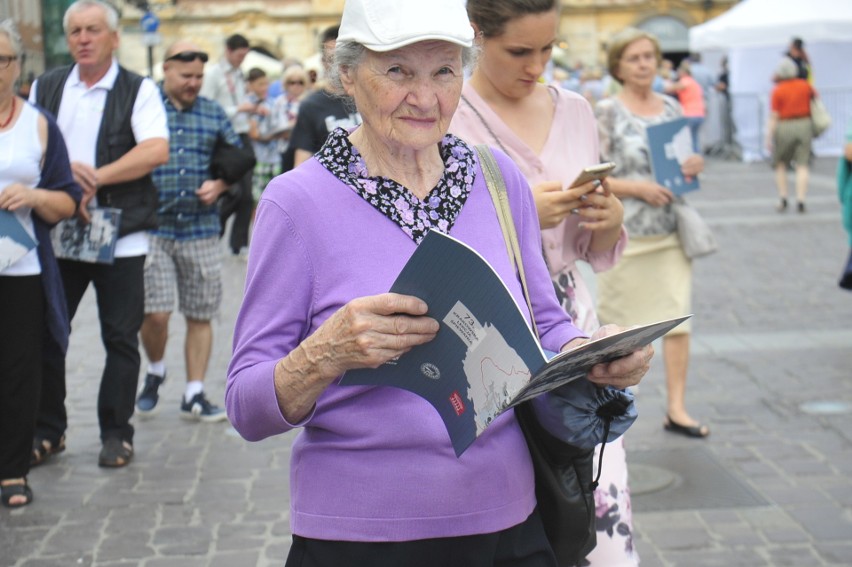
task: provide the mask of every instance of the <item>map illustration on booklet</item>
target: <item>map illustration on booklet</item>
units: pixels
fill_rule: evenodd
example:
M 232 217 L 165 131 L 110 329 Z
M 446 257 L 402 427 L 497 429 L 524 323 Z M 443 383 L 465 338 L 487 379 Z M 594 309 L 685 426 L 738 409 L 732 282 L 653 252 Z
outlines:
M 15 213 L 7 210 L 0 210 L 0 272 L 19 260 L 31 250 L 36 247 L 37 243 L 30 235 L 21 223 Z
M 122 209 L 103 207 L 89 208 L 90 222 L 86 223 L 76 217 L 63 220 L 54 227 L 51 233 L 52 241 L 57 258 L 67 259 L 90 263 L 113 264 L 121 217 Z
M 401 272 L 389 291 L 423 298 L 429 308 L 428 314 L 442 325 L 435 339 L 376 369 L 349 370 L 341 379 L 340 385 L 394 386 L 418 394 L 435 407 L 445 424 L 457 456 L 461 455 L 498 416 L 513 406 L 586 375 L 594 365 L 619 358 L 650 343 L 691 316 L 685 316 L 634 328 L 586 343 L 575 349 L 557 354 L 544 352 L 509 290 L 486 260 L 465 244 L 440 232 L 432 231 L 425 237 Z
M 681 165 L 689 156 L 694 155 L 692 137 L 686 118 L 679 118 L 674 120 L 646 127 L 651 157 L 652 170 L 657 182 L 677 195 L 681 195 L 687 192 L 699 189 L 699 182 L 697 177 L 693 177 L 689 180 L 682 174 Z

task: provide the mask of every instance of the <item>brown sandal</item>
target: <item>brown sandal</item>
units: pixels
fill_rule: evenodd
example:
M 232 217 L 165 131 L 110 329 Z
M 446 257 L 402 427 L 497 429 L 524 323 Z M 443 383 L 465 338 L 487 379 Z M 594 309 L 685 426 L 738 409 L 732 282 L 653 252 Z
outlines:
M 52 443 L 49 439 L 42 437 L 35 437 L 33 441 L 32 452 L 30 462 L 30 467 L 35 467 L 45 463 L 53 455 L 63 452 L 66 448 L 65 443 L 65 436 L 63 435 L 56 444 Z

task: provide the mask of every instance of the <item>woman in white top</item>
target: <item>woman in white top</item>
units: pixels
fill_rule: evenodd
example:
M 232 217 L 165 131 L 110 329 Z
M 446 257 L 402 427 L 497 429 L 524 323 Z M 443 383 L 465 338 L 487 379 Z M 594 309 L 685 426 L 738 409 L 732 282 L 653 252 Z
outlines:
M 12 20 L 2 20 L 0 24 L 0 315 L 0 459 L 0 502 L 7 507 L 25 506 L 32 501 L 34 495 L 27 482 L 41 378 L 42 353 L 45 340 L 51 340 L 51 348 L 67 346 L 67 313 L 63 325 L 65 302 L 48 234 L 50 225 L 73 215 L 81 197 L 81 191 L 73 179 L 65 145 L 56 125 L 36 108 L 14 94 L 14 86 L 20 75 L 21 42 Z

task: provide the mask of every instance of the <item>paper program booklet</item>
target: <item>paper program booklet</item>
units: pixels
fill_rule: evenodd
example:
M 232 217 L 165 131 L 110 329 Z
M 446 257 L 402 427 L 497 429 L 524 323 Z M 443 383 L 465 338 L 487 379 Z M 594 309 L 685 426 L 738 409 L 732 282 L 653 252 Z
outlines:
M 461 455 L 497 416 L 515 405 L 586 375 L 594 365 L 624 356 L 650 343 L 691 316 L 685 316 L 635 328 L 586 343 L 575 349 L 554 355 L 542 349 L 510 292 L 488 262 L 466 244 L 433 230 L 423 239 L 389 291 L 419 297 L 427 303 L 430 315 L 442 324 L 435 339 L 376 369 L 359 369 L 346 372 L 339 383 L 343 385 L 367 385 L 399 387 L 420 395 L 436 408 L 445 424 L 457 456 Z
M 51 237 L 55 252 L 57 258 L 73 260 L 90 263 L 113 264 L 122 211 L 117 208 L 97 207 L 89 209 L 90 222 L 86 223 L 77 217 L 63 220 L 55 226 L 51 233 Z
M 679 118 L 674 120 L 646 127 L 650 150 L 652 170 L 657 182 L 677 195 L 681 195 L 687 192 L 699 189 L 699 182 L 697 177 L 693 177 L 688 181 L 681 171 L 681 164 L 689 157 L 694 154 L 692 137 L 686 118 Z
M 27 231 L 14 212 L 6 210 L 0 210 L 0 271 L 4 270 L 22 258 L 31 250 L 36 247 L 37 243 Z

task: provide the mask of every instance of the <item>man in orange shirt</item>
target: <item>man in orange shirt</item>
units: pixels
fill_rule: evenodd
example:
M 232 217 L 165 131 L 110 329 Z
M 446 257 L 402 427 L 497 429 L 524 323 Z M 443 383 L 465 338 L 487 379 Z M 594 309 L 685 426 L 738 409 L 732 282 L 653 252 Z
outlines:
M 777 210 L 783 213 L 787 208 L 787 168 L 792 165 L 795 167 L 795 185 L 798 213 L 804 213 L 809 171 L 809 163 L 813 133 L 810 115 L 810 100 L 816 93 L 806 80 L 798 77 L 798 68 L 791 58 L 785 57 L 779 64 L 775 74 L 776 85 L 771 94 L 771 110 L 766 135 L 766 147 L 771 153 L 779 199 Z

